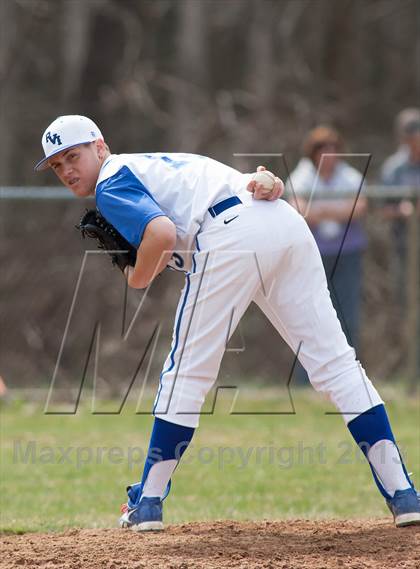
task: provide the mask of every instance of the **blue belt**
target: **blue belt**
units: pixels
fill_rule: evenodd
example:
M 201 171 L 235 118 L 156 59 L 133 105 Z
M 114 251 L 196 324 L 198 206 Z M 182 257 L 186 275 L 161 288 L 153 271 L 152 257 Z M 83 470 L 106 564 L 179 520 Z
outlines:
M 242 201 L 236 196 L 232 196 L 220 202 L 209 208 L 208 209 L 208 210 L 210 214 L 213 218 L 217 216 L 224 211 L 234 206 L 242 203 Z

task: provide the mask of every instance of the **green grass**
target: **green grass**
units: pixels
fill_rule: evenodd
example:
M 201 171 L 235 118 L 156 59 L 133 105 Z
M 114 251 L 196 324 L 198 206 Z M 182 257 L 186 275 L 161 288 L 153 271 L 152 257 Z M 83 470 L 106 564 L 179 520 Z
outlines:
M 202 417 L 201 426 L 174 477 L 172 493 L 165 504 L 165 518 L 168 523 L 218 519 L 272 519 L 288 517 L 372 517 L 387 514 L 386 507 L 371 478 L 370 471 L 339 416 L 325 414 L 331 407 L 314 392 L 294 393 L 295 415 L 228 415 L 231 394 L 225 393 L 215 415 Z M 140 451 L 132 450 L 136 463 L 128 464 L 128 448 L 138 447 L 145 453 L 152 417 L 136 414 L 129 404 L 120 416 L 92 415 L 86 407 L 71 416 L 43 415 L 41 404 L 15 401 L 1 407 L 1 530 L 14 532 L 59 530 L 71 527 L 114 527 L 118 516 L 118 507 L 125 499 L 125 485 L 138 479 L 142 466 Z M 419 415 L 418 400 L 394 394 L 388 404 L 388 410 L 397 436 L 415 480 L 420 480 Z M 261 389 L 241 392 L 240 406 L 249 412 L 267 409 L 291 410 L 287 397 L 274 390 Z M 32 440 L 36 446 L 35 461 L 28 457 L 26 465 L 19 455 Z M 94 459 L 86 464 L 77 462 L 77 451 L 81 460 L 93 452 Z M 61 448 L 74 447 L 69 453 L 70 463 L 63 459 Z

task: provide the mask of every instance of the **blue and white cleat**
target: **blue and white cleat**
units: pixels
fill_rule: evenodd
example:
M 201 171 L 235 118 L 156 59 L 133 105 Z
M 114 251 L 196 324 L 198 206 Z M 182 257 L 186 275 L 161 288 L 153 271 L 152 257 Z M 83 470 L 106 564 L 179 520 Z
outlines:
M 160 497 L 143 497 L 135 507 L 131 508 L 125 503 L 122 507 L 122 514 L 119 521 L 120 528 L 128 528 L 134 531 L 160 531 L 164 529 L 162 511 L 162 503 Z
M 389 500 L 386 500 L 388 507 L 393 515 L 396 527 L 401 527 L 413 525 L 420 525 L 420 495 L 412 488 L 404 490 L 396 491 L 393 498 Z

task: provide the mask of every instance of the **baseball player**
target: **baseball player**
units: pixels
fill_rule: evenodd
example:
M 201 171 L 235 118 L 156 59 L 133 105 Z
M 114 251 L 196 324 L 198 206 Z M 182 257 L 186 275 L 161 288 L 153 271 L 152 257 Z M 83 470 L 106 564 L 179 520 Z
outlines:
M 45 157 L 37 164 L 36 169 L 52 168 L 62 183 L 78 197 L 94 195 L 99 212 L 138 250 L 135 266 L 126 268 L 125 273 L 130 288 L 146 288 L 167 265 L 185 272 L 185 284 L 177 307 L 171 350 L 164 364 L 153 409 L 154 421 L 149 448 L 141 481 L 128 487 L 128 502 L 120 519 L 120 525 L 138 531 L 162 529 L 162 502 L 169 492 L 171 477 L 198 426 L 200 410 L 207 394 L 215 382 L 227 342 L 250 303 L 255 302 L 299 358 L 316 390 L 326 394 L 341 414 L 351 434 L 366 456 L 376 483 L 391 510 L 397 527 L 420 523 L 420 505 L 417 494 L 399 453 L 383 402 L 347 342 L 332 305 L 318 248 L 303 217 L 283 200 L 258 193 L 264 190 L 252 178 L 210 158 L 191 154 L 111 154 L 97 125 L 87 117 L 63 115 L 49 125 L 42 138 Z M 281 183 L 276 181 L 274 197 L 281 193 Z

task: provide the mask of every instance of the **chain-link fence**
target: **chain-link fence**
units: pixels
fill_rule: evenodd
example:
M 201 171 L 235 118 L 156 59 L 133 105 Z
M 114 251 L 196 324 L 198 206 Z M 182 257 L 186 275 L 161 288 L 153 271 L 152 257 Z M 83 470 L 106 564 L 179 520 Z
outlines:
M 92 207 L 94 201 L 88 200 L 83 204 L 59 188 L 1 188 L 0 193 L 2 330 L 0 374 L 9 386 L 34 387 L 48 384 L 53 376 L 71 308 L 74 312 L 69 331 L 69 342 L 61 354 L 59 376 L 62 387 L 75 386 L 82 377 L 89 377 L 93 366 L 98 365 L 98 382 L 110 392 L 118 391 L 123 383 L 128 381 L 134 368 L 146 383 L 157 384 L 162 363 L 169 349 L 174 313 L 183 279 L 182 274 L 167 271 L 155 281 L 145 300 L 142 291 L 129 291 L 124 311 L 125 283 L 119 272 L 98 255 L 92 256 L 86 266 L 76 297 L 75 292 L 85 251 L 90 245 L 81 241 L 79 232 L 72 230 L 86 206 Z M 392 381 L 402 380 L 413 387 L 419 376 L 419 243 L 418 190 L 369 187 L 366 191 L 370 206 L 363 223 L 369 240 L 363 260 L 362 302 L 360 356 L 371 378 Z M 269 383 L 287 382 L 295 357 L 256 307 L 251 307 L 233 336 L 222 364 L 219 382 L 227 384 L 231 379 Z M 405 220 L 407 256 L 403 264 L 398 257 L 392 226 L 382 215 L 382 201 L 385 196 L 404 196 L 414 204 L 413 213 Z M 137 310 L 139 314 L 128 340 L 122 341 L 122 327 L 127 327 Z

